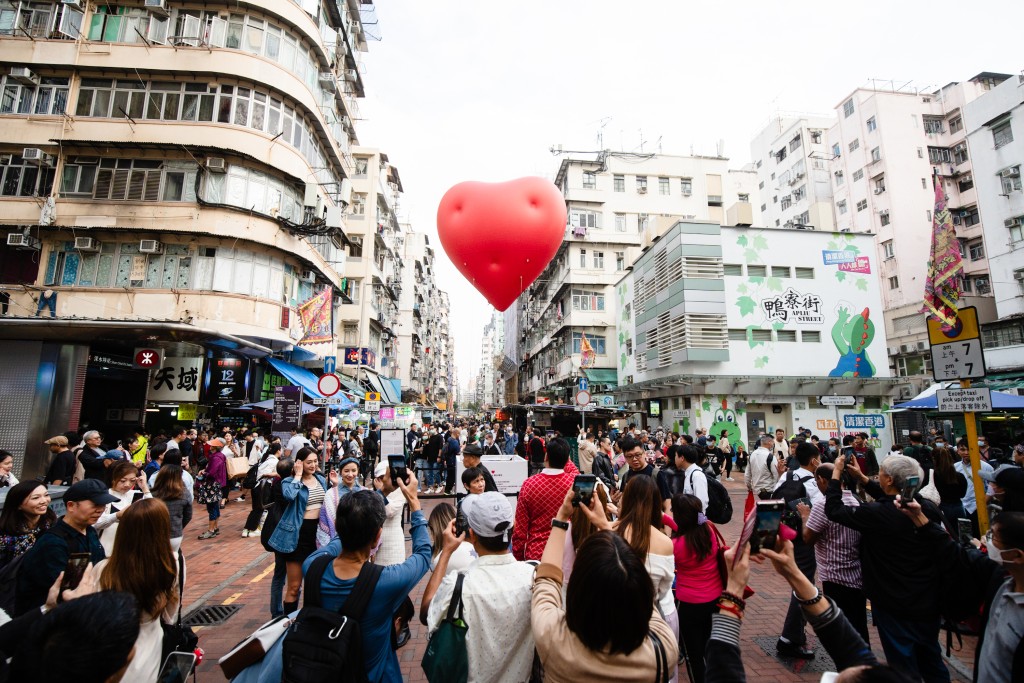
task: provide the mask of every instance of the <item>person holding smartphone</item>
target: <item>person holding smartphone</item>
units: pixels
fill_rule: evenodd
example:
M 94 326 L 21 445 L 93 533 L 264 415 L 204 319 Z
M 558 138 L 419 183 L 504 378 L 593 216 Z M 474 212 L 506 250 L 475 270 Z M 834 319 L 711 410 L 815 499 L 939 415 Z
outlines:
M 104 512 L 94 526 L 100 536 L 101 543 L 107 556 L 112 552 L 121 517 L 126 509 L 133 503 L 144 498 L 152 498 L 151 492 L 145 477 L 139 475 L 139 472 L 132 460 L 118 460 L 111 468 L 111 485 L 109 489 L 109 494 L 116 499 L 105 507 Z

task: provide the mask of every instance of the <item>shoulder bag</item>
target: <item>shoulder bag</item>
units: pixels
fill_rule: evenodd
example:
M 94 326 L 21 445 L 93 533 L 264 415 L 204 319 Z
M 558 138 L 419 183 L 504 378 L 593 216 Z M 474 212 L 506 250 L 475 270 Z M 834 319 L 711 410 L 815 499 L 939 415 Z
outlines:
M 168 624 L 160 620 L 163 631 L 162 654 L 162 661 L 172 652 L 192 652 L 196 649 L 199 639 L 191 627 L 182 624 L 183 596 L 183 586 L 185 574 L 185 566 L 183 554 L 179 549 L 178 554 L 178 568 L 179 602 L 177 608 L 177 619 L 175 624 Z
M 656 674 L 655 683 L 667 683 L 671 678 L 671 672 L 666 651 L 660 638 L 652 629 L 649 633 L 649 639 L 651 640 L 655 655 L 656 665 Z
M 466 638 L 468 627 L 463 617 L 462 590 L 465 574 L 459 572 L 446 616 L 430 638 L 422 662 L 422 667 L 429 683 L 465 683 L 468 679 L 468 656 L 466 648 Z

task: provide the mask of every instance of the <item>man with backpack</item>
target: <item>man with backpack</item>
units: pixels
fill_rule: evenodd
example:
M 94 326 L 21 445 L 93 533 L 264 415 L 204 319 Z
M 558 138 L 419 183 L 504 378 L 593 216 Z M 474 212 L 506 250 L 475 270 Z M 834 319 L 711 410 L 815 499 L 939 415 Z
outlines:
M 760 438 L 758 447 L 750 454 L 747 468 L 744 473 L 744 477 L 747 489 L 761 500 L 771 499 L 777 480 L 775 463 L 776 459 L 772 451 L 773 437 L 763 434 Z
M 813 546 L 803 541 L 802 525 L 797 507 L 801 502 L 812 507 L 824 503 L 824 497 L 815 483 L 813 471 L 821 463 L 818 449 L 811 443 L 804 441 L 796 446 L 796 458 L 799 465 L 796 469 L 784 470 L 773 492 L 773 498 L 784 500 L 786 505 L 782 521 L 798 533 L 793 542 L 796 564 L 809 581 L 813 582 L 816 569 L 816 560 Z M 800 604 L 796 597 L 792 596 L 783 629 L 776 646 L 779 656 L 811 660 L 815 655 L 814 651 L 806 647 L 805 618 Z

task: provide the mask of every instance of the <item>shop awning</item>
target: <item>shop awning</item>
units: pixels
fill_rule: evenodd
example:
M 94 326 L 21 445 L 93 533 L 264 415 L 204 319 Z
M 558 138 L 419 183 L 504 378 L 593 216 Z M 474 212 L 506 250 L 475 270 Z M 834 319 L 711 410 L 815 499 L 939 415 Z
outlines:
M 1024 374 L 1016 371 L 1011 373 L 999 373 L 986 375 L 985 379 L 974 382 L 972 386 L 984 386 L 993 390 L 1004 391 L 1008 389 L 1024 389 Z
M 294 385 L 302 387 L 306 396 L 314 398 L 324 397 L 317 389 L 318 377 L 308 369 L 293 365 L 284 361 L 272 357 L 268 357 L 267 361 L 273 369 Z
M 271 414 L 274 409 L 274 399 L 242 405 L 236 410 L 262 410 Z M 302 414 L 305 415 L 322 409 L 323 407 L 304 402 L 302 405 Z M 338 408 L 344 410 L 350 408 L 352 404 L 350 402 L 348 405 L 332 406 L 332 408 Z
M 357 382 L 348 378 L 343 375 L 339 375 L 343 387 L 349 392 L 357 396 L 361 401 L 366 391 L 366 389 Z
M 615 369 L 601 368 L 589 368 L 584 370 L 585 374 L 592 383 L 602 385 L 608 385 L 613 387 L 617 386 L 617 372 Z
M 396 395 L 393 385 L 389 379 L 383 378 L 375 374 L 368 373 L 366 379 L 369 383 L 374 391 L 381 394 L 381 399 L 382 403 L 392 405 L 397 405 L 401 403 L 401 398 L 400 394 Z
M 1024 411 L 1024 397 L 1004 393 L 996 391 L 991 391 L 991 397 L 992 407 L 994 411 L 1006 410 L 1015 411 Z M 894 407 L 898 409 L 927 409 L 936 410 L 938 402 L 937 394 L 934 393 L 928 396 L 919 397 L 903 403 L 898 404 Z

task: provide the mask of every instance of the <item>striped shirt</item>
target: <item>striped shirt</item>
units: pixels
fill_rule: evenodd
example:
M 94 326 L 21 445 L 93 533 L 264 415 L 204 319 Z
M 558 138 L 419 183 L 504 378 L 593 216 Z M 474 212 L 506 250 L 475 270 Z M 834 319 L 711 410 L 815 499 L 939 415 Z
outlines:
M 814 546 L 818 572 L 820 580 L 835 583 L 854 588 L 862 588 L 862 577 L 859 553 L 860 533 L 828 519 L 825 513 L 824 500 L 812 506 L 806 525 L 808 529 L 819 534 Z M 851 491 L 843 490 L 843 505 L 857 507 L 860 503 Z

